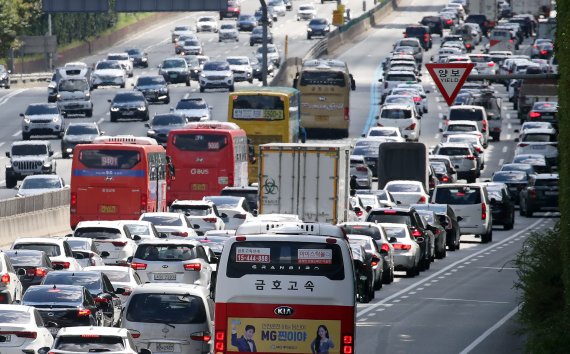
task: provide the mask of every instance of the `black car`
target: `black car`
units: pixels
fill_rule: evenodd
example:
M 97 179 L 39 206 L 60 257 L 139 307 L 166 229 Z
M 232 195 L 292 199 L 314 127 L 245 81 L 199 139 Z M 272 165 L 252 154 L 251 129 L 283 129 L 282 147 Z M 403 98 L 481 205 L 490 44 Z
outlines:
M 92 296 L 97 307 L 101 309 L 103 313 L 101 325 L 110 327 L 118 325 L 120 321 L 121 309 L 121 299 L 116 295 L 124 292 L 123 288 L 114 289 L 109 279 L 104 273 L 97 271 L 54 271 L 47 274 L 44 278 L 42 285 L 60 286 L 63 285 L 77 285 L 85 287 Z
M 39 312 L 45 325 L 49 328 L 50 332 L 55 336 L 59 328 L 81 326 L 97 326 L 103 324 L 103 312 L 96 304 L 92 296 L 85 287 L 78 285 L 38 285 L 29 287 L 22 297 L 22 305 L 31 306 L 35 307 Z
M 24 293 L 30 286 L 36 285 L 40 285 L 44 278 L 50 271 L 54 270 L 54 267 L 45 252 L 33 250 L 8 250 L 4 252 L 10 260 L 15 270 L 22 285 Z
M 129 56 L 132 60 L 133 66 L 135 67 L 148 68 L 149 65 L 148 60 L 148 54 L 139 49 L 135 48 L 130 48 L 124 51 L 129 55 Z
M 502 225 L 505 230 L 510 230 L 513 228 L 515 221 L 515 203 L 514 196 L 512 196 L 506 184 L 492 182 L 490 183 L 485 183 L 489 195 L 493 219 L 492 220 L 493 225 Z
M 537 58 L 544 59 L 550 59 L 550 58 L 554 53 L 554 44 L 550 42 L 546 42 L 538 45 L 538 49 L 539 51 L 537 57 Z
M 258 26 L 258 21 L 254 15 L 242 14 L 238 18 L 237 22 L 237 26 L 239 31 L 251 31 L 256 27 Z
M 263 13 L 261 9 L 258 9 L 254 14 L 254 16 L 256 19 L 259 25 L 261 25 L 263 24 L 262 20 L 263 16 Z M 270 13 L 268 8 L 268 10 L 267 23 L 268 27 L 272 27 L 273 25 L 273 17 Z
M 169 58 L 165 59 L 159 67 L 159 72 L 158 74 L 163 76 L 166 82 L 171 83 L 184 83 L 188 86 L 190 86 L 191 79 L 191 75 L 186 60 L 180 57 L 173 58 Z
M 534 175 L 530 178 L 528 186 L 521 191 L 520 196 L 520 215 L 530 217 L 532 217 L 533 213 L 546 209 L 551 210 L 558 210 L 559 182 L 559 174 L 548 174 L 546 173 Z
M 494 173 L 492 177 L 492 182 L 502 183 L 506 185 L 510 194 L 512 197 L 515 204 L 518 204 L 519 200 L 520 192 L 528 185 L 529 175 L 526 171 L 517 170 L 503 171 L 502 170 Z
M 68 124 L 62 139 L 61 142 L 61 148 L 62 158 L 69 158 L 70 154 L 72 154 L 76 145 L 81 144 L 90 144 L 98 136 L 103 134 L 96 122 L 73 122 Z
M 366 253 L 363 246 L 359 243 L 351 243 L 350 246 L 353 260 L 356 284 L 356 293 L 358 301 L 362 303 L 368 303 L 375 297 L 374 280 L 374 276 L 372 264 L 372 256 Z
M 108 100 L 110 104 L 110 121 L 115 122 L 120 118 L 137 118 L 143 121 L 149 121 L 149 116 L 148 103 L 144 96 L 141 92 L 133 91 L 135 92 L 118 92 L 112 100 Z
M 532 166 L 534 170 L 538 173 L 547 173 L 551 171 L 551 167 L 544 155 L 538 154 L 519 154 L 521 155 L 516 155 L 513 159 L 512 163 L 517 163 L 528 164 Z
M 422 270 L 426 270 L 430 268 L 430 264 L 435 258 L 435 236 L 432 231 L 429 230 L 423 219 L 414 208 L 380 208 L 371 210 L 367 218 L 366 222 L 391 223 L 407 224 L 410 229 L 410 233 L 419 245 L 422 253 L 420 267 Z
M 170 98 L 168 85 L 163 76 L 161 75 L 150 75 L 148 76 L 139 76 L 135 84 L 134 85 L 134 89 L 141 92 L 147 101 L 148 102 L 161 102 L 166 104 L 170 103 Z
M 443 21 L 441 17 L 439 16 L 426 16 L 422 18 L 422 20 L 418 23 L 424 26 L 427 26 L 431 35 L 436 34 L 437 34 L 441 37 L 443 34 Z
M 441 223 L 435 212 L 430 210 L 417 210 L 418 214 L 423 218 L 426 225 L 429 230 L 434 234 L 435 238 L 434 244 L 435 248 L 434 251 L 436 259 L 442 259 L 446 257 L 446 245 L 447 241 L 446 230 L 444 226 Z
M 330 31 L 330 24 L 328 20 L 324 18 L 313 18 L 309 23 L 307 29 L 307 39 L 311 39 L 312 37 L 319 36 L 325 37 Z
M 439 220 L 439 223 L 445 228 L 446 234 L 446 242 L 447 246 L 450 251 L 454 251 L 460 248 L 460 239 L 461 233 L 460 229 L 459 222 L 455 213 L 449 205 L 445 204 L 413 204 L 412 207 L 419 211 L 420 210 L 429 210 L 435 212 L 435 213 Z
M 529 121 L 534 122 L 548 122 L 552 124 L 556 129 L 558 124 L 557 120 L 558 102 L 539 101 L 534 103 L 533 106 L 529 112 Z
M 256 44 L 262 44 L 263 42 L 263 30 L 262 26 L 256 26 L 252 31 L 250 37 L 250 46 L 254 46 Z M 273 37 L 272 33 L 268 29 L 267 33 L 267 37 L 268 43 L 273 43 Z
M 521 14 L 513 17 L 508 20 L 508 22 L 513 23 L 518 23 L 520 26 L 523 32 L 525 37 L 528 38 L 534 34 L 536 25 L 536 21 L 532 15 Z
M 3 88 L 9 89 L 10 87 L 10 74 L 11 72 L 5 68 L 5 66 L 0 64 L 0 87 L 5 87 Z
M 405 28 L 404 34 L 406 38 L 416 38 L 419 40 L 422 47 L 426 51 L 432 48 L 432 40 L 429 27 L 424 25 L 415 25 L 413 26 L 409 26 Z
M 147 136 L 153 138 L 160 144 L 165 146 L 167 142 L 168 134 L 171 130 L 176 129 L 183 128 L 187 123 L 187 119 L 183 116 L 179 114 L 171 113 L 164 114 L 158 114 L 153 117 L 150 123 L 144 125 L 149 129 L 147 132 Z
M 262 73 L 262 67 L 261 63 L 258 59 L 254 58 L 250 59 L 250 61 L 252 68 L 252 74 L 253 78 L 259 80 L 259 81 L 263 80 Z M 267 62 L 267 75 L 271 75 L 275 72 L 275 67 L 272 61 L 268 59 Z
M 464 23 L 474 23 L 479 25 L 484 36 L 487 36 L 491 28 L 491 24 L 488 20 L 486 16 L 481 14 L 471 14 L 465 19 Z

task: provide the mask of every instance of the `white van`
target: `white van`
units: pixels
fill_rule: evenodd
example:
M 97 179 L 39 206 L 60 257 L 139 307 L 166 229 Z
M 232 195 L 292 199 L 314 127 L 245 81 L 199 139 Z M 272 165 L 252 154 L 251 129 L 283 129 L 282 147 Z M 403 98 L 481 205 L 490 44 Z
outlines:
M 419 141 L 421 130 L 420 117 L 416 115 L 417 111 L 409 106 L 392 104 L 387 105 L 383 105 L 377 118 L 377 125 L 383 127 L 395 127 L 399 129 L 403 137 L 408 141 Z

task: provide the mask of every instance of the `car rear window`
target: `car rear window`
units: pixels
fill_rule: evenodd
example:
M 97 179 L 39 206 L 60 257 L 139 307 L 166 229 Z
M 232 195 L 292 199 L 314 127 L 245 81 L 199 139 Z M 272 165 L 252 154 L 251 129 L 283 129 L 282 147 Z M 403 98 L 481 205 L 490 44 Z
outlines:
M 494 175 L 493 174 L 492 181 L 495 182 L 525 182 L 526 180 L 526 175 L 525 171 L 520 173 L 498 173 Z
M 381 240 L 381 234 L 379 230 L 375 227 L 368 226 L 362 225 L 343 225 L 342 227 L 346 233 L 347 234 L 363 235 L 372 237 L 375 240 Z
M 97 272 L 92 272 L 86 273 L 61 271 L 63 272 L 51 272 L 46 275 L 42 283 L 44 285 L 76 285 L 83 286 L 88 289 L 92 293 L 98 291 L 102 289 L 102 280 L 101 275 Z
M 401 213 L 398 213 L 394 211 L 382 211 L 384 212 L 371 213 L 368 218 L 366 222 L 389 223 L 405 224 L 411 227 L 411 220 L 409 215 Z
M 421 192 L 421 190 L 420 186 L 413 184 L 405 184 L 401 183 L 403 184 L 390 184 L 385 187 L 387 191 L 392 193 L 397 192 L 413 192 L 413 193 L 417 192 Z
M 207 134 L 185 133 L 175 134 L 172 140 L 172 145 L 183 151 L 219 151 L 225 148 L 228 144 L 228 137 L 221 134 Z
M 545 111 L 553 110 L 557 110 L 557 104 L 555 104 L 548 102 L 539 102 L 541 103 L 536 103 L 534 104 L 532 109 L 534 110 Z
M 211 208 L 208 206 L 192 205 L 187 205 L 175 204 L 170 207 L 170 211 L 172 212 L 176 212 L 183 213 L 188 216 L 206 216 L 212 213 Z
M 383 109 L 381 112 L 381 118 L 392 119 L 408 119 L 412 117 L 412 113 L 411 110 L 399 109 Z
M 42 257 L 38 256 L 37 254 L 31 255 L 21 254 L 23 255 L 15 254 L 11 254 L 9 255 L 10 261 L 14 267 L 31 266 L 42 266 Z M 2 265 L 0 265 L 0 271 L 2 271 Z
M 148 293 L 146 294 L 134 294 L 129 303 L 126 316 L 127 321 L 149 323 L 174 324 L 197 324 L 207 322 L 207 317 L 204 302 L 200 297 L 188 294 L 163 294 Z
M 30 315 L 28 312 L 12 310 L 5 309 L 0 312 L 0 324 L 25 324 L 30 322 Z
M 117 336 L 99 335 L 95 335 L 85 334 L 87 335 L 69 336 L 58 336 L 54 348 L 61 351 L 78 352 L 97 352 L 110 351 L 114 352 L 119 351 L 123 351 L 125 347 L 123 338 Z
M 128 282 L 130 281 L 130 277 L 128 271 L 121 271 L 104 269 L 100 271 L 105 274 L 109 279 L 112 283 L 115 282 Z
M 481 192 L 480 188 L 468 187 L 446 187 L 444 188 L 436 188 L 436 194 L 435 203 L 439 204 L 462 205 L 478 204 L 481 203 Z
M 193 245 L 183 244 L 140 244 L 137 249 L 134 258 L 150 261 L 175 262 L 191 260 L 197 258 Z
M 281 275 L 326 277 L 331 280 L 341 280 L 345 279 L 344 263 L 341 249 L 337 244 L 302 242 L 268 241 L 246 241 L 233 244 L 229 254 L 227 273 L 228 278 L 240 278 L 246 275 Z
M 534 185 L 537 186 L 545 186 L 551 187 L 558 186 L 559 182 L 559 180 L 557 179 L 536 179 Z
M 465 156 L 470 155 L 470 152 L 468 148 L 456 147 L 443 147 L 438 150 L 437 154 L 441 155 L 450 156 Z
M 19 243 L 15 245 L 14 245 L 13 249 L 17 250 L 19 249 L 34 250 L 41 251 L 45 252 L 48 257 L 53 257 L 58 256 L 61 254 L 59 245 L 46 244 L 36 243 Z
M 415 75 L 395 74 L 388 74 L 386 78 L 386 81 L 411 81 L 416 81 L 416 79 Z
M 449 115 L 449 120 L 462 120 L 479 121 L 483 121 L 483 114 L 482 110 L 478 109 L 470 108 L 455 108 L 450 110 Z
M 182 220 L 177 216 L 151 216 L 145 215 L 141 220 L 150 222 L 156 226 L 183 226 Z
M 81 288 L 71 289 L 53 288 L 47 289 L 44 287 L 36 288 L 38 287 L 30 287 L 24 294 L 22 301 L 24 305 L 35 303 L 66 303 L 79 304 L 83 302 L 83 296 Z
M 421 27 L 407 27 L 406 30 L 406 35 L 415 37 L 418 36 L 422 36 L 427 33 L 426 29 Z M 432 18 L 428 20 L 434 22 L 435 21 L 434 18 Z M 410 45 L 408 44 L 404 44 L 403 40 L 402 42 L 401 40 L 401 45 Z M 417 45 L 417 44 L 418 43 L 414 44 Z
M 527 142 L 557 142 L 556 135 L 552 134 L 542 133 L 535 133 L 537 134 L 531 133 L 533 134 L 525 134 L 523 139 L 522 140 L 522 141 Z
M 81 237 L 95 239 L 95 240 L 116 239 L 121 238 L 121 234 L 120 230 L 115 228 L 99 227 L 81 227 L 76 229 L 74 233 L 74 237 Z

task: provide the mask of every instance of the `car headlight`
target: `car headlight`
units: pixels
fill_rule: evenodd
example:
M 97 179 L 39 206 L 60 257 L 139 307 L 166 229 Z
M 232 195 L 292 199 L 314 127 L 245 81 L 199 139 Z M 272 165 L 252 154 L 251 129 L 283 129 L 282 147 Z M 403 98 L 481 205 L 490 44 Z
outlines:
M 164 93 L 168 92 L 168 89 L 166 87 L 162 87 L 161 89 L 160 87 L 160 92 Z
M 10 164 L 6 164 L 5 167 L 7 169 L 11 169 L 12 167 L 12 165 Z
M 51 163 L 49 162 L 45 162 L 43 165 L 44 168 L 51 168 Z
M 25 118 L 23 119 L 24 123 L 28 124 L 32 121 L 28 118 Z
M 233 74 L 233 72 L 228 72 L 228 74 L 227 72 L 225 76 L 228 77 L 232 76 Z
M 110 110 L 114 112 L 120 111 L 119 110 L 119 108 L 117 107 L 111 107 Z
M 145 111 L 146 109 L 146 107 L 144 106 L 136 108 L 140 111 Z
M 307 28 L 307 32 L 312 32 L 312 29 L 311 28 Z
M 147 59 L 148 58 L 144 57 L 140 59 L 143 61 L 147 61 Z
M 147 133 L 148 136 L 152 136 L 156 134 L 157 133 L 153 130 L 148 130 Z
M 88 92 L 86 93 L 85 94 L 85 99 L 88 100 L 90 99 L 90 93 Z
M 59 122 L 60 120 L 60 118 L 61 117 L 57 116 L 53 118 L 52 121 L 55 122 Z
M 56 97 L 58 100 L 61 99 L 61 95 L 59 94 L 58 93 Z
M 203 73 L 201 73 L 200 76 L 201 77 L 205 78 L 207 76 Z

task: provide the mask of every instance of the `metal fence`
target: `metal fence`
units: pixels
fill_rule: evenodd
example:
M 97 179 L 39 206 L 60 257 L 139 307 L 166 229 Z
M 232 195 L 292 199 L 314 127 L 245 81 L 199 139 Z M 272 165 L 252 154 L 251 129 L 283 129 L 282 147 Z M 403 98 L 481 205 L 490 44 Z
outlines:
M 20 197 L 3 200 L 0 201 L 0 218 L 12 216 L 20 214 L 30 213 L 47 209 L 69 205 L 70 197 L 70 190 L 68 189 L 52 192 L 43 194 L 25 197 Z

